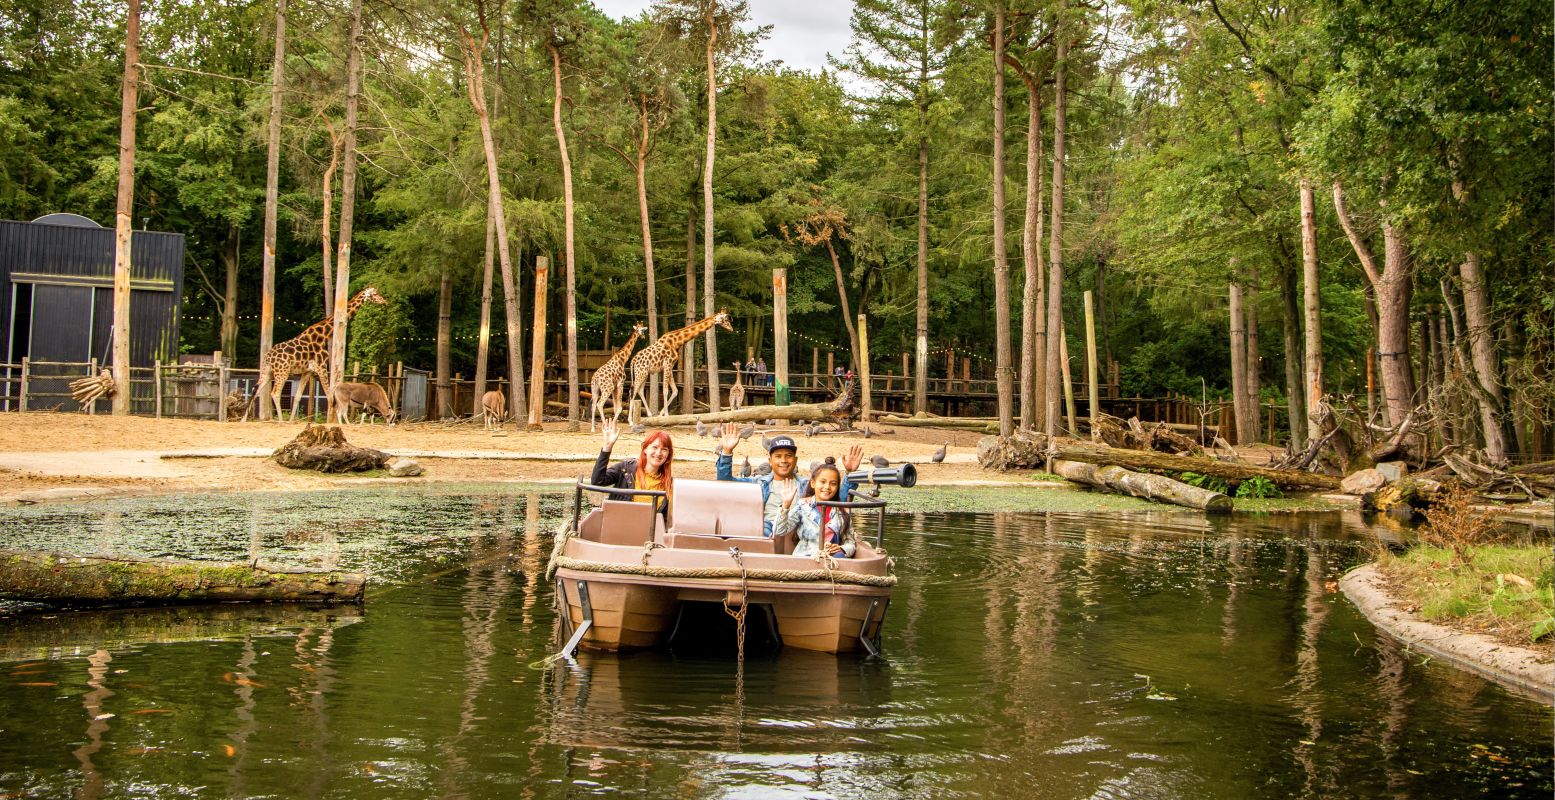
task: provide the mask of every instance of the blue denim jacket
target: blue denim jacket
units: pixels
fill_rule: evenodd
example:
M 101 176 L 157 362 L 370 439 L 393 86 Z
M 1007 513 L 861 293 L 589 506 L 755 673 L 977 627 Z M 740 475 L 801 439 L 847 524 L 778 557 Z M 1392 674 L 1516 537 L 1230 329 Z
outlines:
M 796 556 L 814 557 L 821 552 L 821 542 L 825 540 L 834 541 L 842 546 L 842 551 L 832 557 L 851 558 L 857 549 L 850 522 L 846 509 L 832 509 L 826 531 L 822 529 L 822 509 L 817 505 L 814 496 L 797 500 L 790 509 L 788 516 L 788 530 L 797 531 L 795 548 L 792 554 Z
M 770 473 L 748 478 L 734 477 L 732 469 L 732 456 L 721 452 L 717 453 L 715 464 L 717 480 L 756 483 L 762 488 L 762 506 L 764 511 L 771 492 L 773 477 Z M 798 497 L 804 497 L 808 492 L 808 479 L 799 475 L 796 469 L 796 478 L 798 482 Z M 844 472 L 838 491 L 838 498 L 848 498 L 851 488 Z M 772 538 L 774 520 L 763 518 L 763 532 L 765 537 Z

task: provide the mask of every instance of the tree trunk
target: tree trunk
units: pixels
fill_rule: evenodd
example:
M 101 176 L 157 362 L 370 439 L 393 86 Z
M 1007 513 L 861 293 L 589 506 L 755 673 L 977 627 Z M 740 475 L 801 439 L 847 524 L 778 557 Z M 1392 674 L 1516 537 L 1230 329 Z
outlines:
M 1059 425 L 1061 394 L 1062 388 L 1059 384 L 1061 369 L 1060 346 L 1063 333 L 1062 314 L 1064 174 L 1066 151 L 1066 85 L 1069 33 L 1064 17 L 1067 4 L 1060 2 L 1056 36 L 1055 86 L 1052 200 L 1049 242 L 1049 279 L 1048 284 L 1044 430 L 1050 439 L 1056 435 Z
M 568 399 L 569 432 L 578 430 L 580 423 L 579 383 L 577 343 L 575 255 L 574 236 L 574 207 L 571 163 L 561 116 L 562 96 L 562 84 L 559 49 L 551 42 L 547 42 L 553 66 L 553 126 L 558 145 L 562 170 L 564 205 L 565 290 L 565 345 L 567 353 Z
M 649 146 L 650 128 L 647 101 L 643 100 L 640 118 L 641 127 L 634 172 L 637 192 L 645 271 L 645 301 L 649 344 L 656 342 L 659 336 L 658 313 L 654 256 L 646 182 L 646 165 Z M 646 398 L 656 407 L 662 406 L 660 373 L 655 373 L 651 378 Z M 672 380 L 674 376 L 664 375 L 665 379 Z
M 1381 224 L 1384 241 L 1384 261 L 1379 269 L 1370 249 L 1357 233 L 1346 209 L 1341 186 L 1334 183 L 1334 201 L 1338 219 L 1359 259 L 1375 296 L 1378 355 L 1380 359 L 1384 398 L 1391 425 L 1400 426 L 1414 407 L 1414 383 L 1410 360 L 1409 306 L 1412 293 L 1412 266 L 1402 231 L 1386 221 Z
M 219 252 L 224 274 L 224 289 L 220 311 L 220 332 L 219 339 L 221 351 L 230 358 L 236 355 L 238 332 L 238 312 L 239 244 L 240 230 L 234 225 L 229 224 L 224 243 Z
M 453 392 L 451 381 L 451 327 L 452 281 L 446 269 L 440 272 L 438 318 L 436 333 L 436 371 L 435 375 L 438 419 L 447 419 L 455 416 Z
M 685 326 L 690 326 L 698 320 L 695 309 L 696 289 L 696 229 L 695 208 L 689 208 L 687 223 L 687 259 L 685 279 Z M 688 415 L 694 411 L 694 354 L 695 342 L 694 338 L 688 340 L 682 348 L 681 359 L 681 375 L 682 387 L 680 393 L 682 412 Z M 666 411 L 661 399 L 659 408 Z
M 1322 347 L 1321 304 L 1315 226 L 1315 207 L 1314 190 L 1309 179 L 1300 179 L 1300 218 L 1303 261 L 1303 300 L 1305 323 L 1305 340 L 1304 345 L 1307 439 L 1313 439 L 1323 435 L 1322 429 L 1324 386 Z
M 276 0 L 270 106 L 267 134 L 266 186 L 265 193 L 259 347 L 259 362 L 261 365 L 274 341 L 275 273 L 277 244 L 277 221 L 282 93 L 284 71 L 286 0 Z M 258 405 L 260 420 L 270 420 L 271 408 L 261 401 Z
M 1243 443 L 1263 442 L 1261 411 L 1261 387 L 1260 372 L 1261 364 L 1256 302 L 1257 268 L 1252 266 L 1249 271 L 1249 283 L 1243 298 L 1246 365 L 1244 372 L 1244 386 L 1246 390 L 1249 413 L 1249 425 L 1245 428 L 1238 426 L 1238 435 Z
M 1284 262 L 1281 271 L 1281 297 L 1283 305 L 1282 324 L 1284 352 L 1285 385 L 1289 422 L 1289 432 L 1292 445 L 1299 450 L 1306 442 L 1306 400 L 1302 376 L 1302 352 L 1300 310 L 1297 294 L 1297 272 L 1288 262 Z
M 1043 283 L 1045 265 L 1041 250 L 1043 231 L 1043 200 L 1041 114 L 1040 84 L 1034 75 L 1022 69 L 1021 74 L 1027 90 L 1028 114 L 1026 165 L 1026 197 L 1023 236 L 1023 258 L 1024 278 L 1022 308 L 1022 340 L 1020 394 L 1020 428 L 1034 429 L 1045 398 L 1043 367 L 1046 345 L 1046 310 Z
M 1224 494 L 1194 486 L 1168 477 L 1130 470 L 1114 465 L 1100 465 L 1081 462 L 1055 460 L 1051 464 L 1050 471 L 1068 480 L 1096 487 L 1109 489 L 1117 493 L 1215 513 L 1229 513 L 1234 505 L 1232 499 Z
M 853 321 L 854 317 L 850 307 L 845 288 L 844 275 L 840 265 L 840 261 L 830 237 L 824 242 L 834 268 L 834 273 L 842 316 L 849 338 L 851 367 L 856 371 L 861 371 L 861 366 L 859 360 L 859 348 L 860 342 L 857 329 Z
M 711 0 L 707 5 L 705 19 L 708 31 L 706 50 L 707 92 L 707 119 L 705 159 L 702 178 L 703 198 L 703 294 L 704 318 L 716 314 L 714 249 L 715 241 L 714 218 L 713 177 L 717 125 L 716 104 L 716 73 L 714 59 L 717 37 L 716 14 L 717 0 Z M 721 407 L 718 368 L 719 362 L 715 328 L 709 328 L 706 334 L 706 364 L 708 379 L 708 408 L 716 412 Z
M 362 0 L 352 0 L 347 83 L 346 117 L 344 131 L 340 222 L 338 242 L 330 368 L 331 387 L 343 379 L 348 321 L 346 314 L 349 297 L 350 269 L 355 186 L 357 170 L 356 138 L 361 72 Z M 326 417 L 333 418 L 335 411 L 332 391 L 325 387 L 330 398 Z
M 1476 252 L 1468 252 L 1460 266 L 1465 316 L 1474 374 L 1466 377 L 1476 382 L 1483 391 L 1475 393 L 1488 457 L 1493 464 L 1504 464 L 1507 460 L 1507 441 L 1504 409 L 1506 405 L 1492 339 L 1489 296 L 1486 277 L 1482 269 L 1480 255 Z
M 1004 144 L 1005 119 L 1004 36 L 1005 14 L 1002 2 L 996 2 L 994 7 L 993 32 L 993 92 L 994 114 L 993 147 L 993 272 L 996 332 L 995 336 L 997 408 L 1002 435 L 1009 435 L 1014 430 L 1013 409 L 1013 369 L 1011 363 L 1010 337 L 1011 331 L 1005 208 L 1005 167 Z
M 321 241 L 322 248 L 323 294 L 324 318 L 333 318 L 334 296 L 334 277 L 333 256 L 336 244 L 331 235 L 332 209 L 334 190 L 334 176 L 338 168 L 343 135 L 335 131 L 326 117 L 324 121 L 329 131 L 331 140 L 331 151 L 330 162 L 322 176 Z
M 486 392 L 489 362 L 490 322 L 495 253 L 495 228 L 490 209 L 488 204 L 486 245 L 484 253 L 481 300 L 475 373 L 472 394 L 472 415 L 478 417 L 483 414 L 482 399 Z
M 927 192 L 928 150 L 927 135 L 920 130 L 918 158 L 918 208 L 917 231 L 917 296 L 915 342 L 915 371 L 913 408 L 916 413 L 926 413 L 928 409 L 927 393 L 929 364 L 928 349 L 928 267 L 927 263 L 928 241 L 928 196 Z M 920 107 L 920 126 L 925 112 Z
M 270 571 L 250 564 L 197 561 L 147 560 L 8 550 L 0 551 L 0 595 L 14 599 L 112 605 L 153 602 L 173 603 L 276 602 L 361 602 L 367 578 L 359 573 Z
M 128 0 L 125 54 L 122 84 L 115 242 L 113 293 L 113 360 L 112 373 L 116 389 L 112 398 L 113 415 L 129 415 L 131 388 L 130 382 L 131 252 L 133 225 L 134 167 L 136 153 L 136 113 L 138 101 L 140 30 L 140 0 Z
M 1246 368 L 1247 362 L 1241 285 L 1234 280 L 1229 285 L 1230 355 L 1233 411 L 1236 427 L 1235 444 L 1245 444 L 1249 442 L 1244 431 L 1249 430 L 1248 394 L 1246 388 Z M 1236 267 L 1233 257 L 1232 268 L 1234 274 Z

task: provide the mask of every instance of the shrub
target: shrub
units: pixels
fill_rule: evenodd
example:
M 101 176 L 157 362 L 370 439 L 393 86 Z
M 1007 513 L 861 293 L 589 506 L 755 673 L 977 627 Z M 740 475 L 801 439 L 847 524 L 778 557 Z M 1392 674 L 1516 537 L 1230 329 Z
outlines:
M 1214 492 L 1225 493 L 1229 491 L 1229 485 L 1226 480 L 1218 477 L 1192 472 L 1182 472 L 1179 479 L 1185 483 Z
M 1489 513 L 1473 508 L 1474 494 L 1459 484 L 1452 484 L 1442 492 L 1433 506 L 1425 511 L 1427 525 L 1422 531 L 1422 537 L 1430 544 L 1451 550 L 1454 566 L 1471 564 L 1473 547 L 1492 542 L 1495 538 L 1495 525 Z
M 1282 492 L 1270 479 L 1260 476 L 1256 476 L 1242 481 L 1237 488 L 1235 496 L 1239 498 L 1246 498 L 1263 499 L 1284 497 Z

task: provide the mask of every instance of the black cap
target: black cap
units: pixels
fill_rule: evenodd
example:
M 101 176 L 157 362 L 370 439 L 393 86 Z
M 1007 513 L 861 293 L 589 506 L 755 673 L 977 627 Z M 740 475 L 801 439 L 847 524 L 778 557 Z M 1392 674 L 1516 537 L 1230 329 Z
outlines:
M 794 439 L 785 435 L 779 435 L 771 439 L 768 448 L 768 452 L 770 453 L 781 448 L 786 448 L 797 453 L 797 445 Z

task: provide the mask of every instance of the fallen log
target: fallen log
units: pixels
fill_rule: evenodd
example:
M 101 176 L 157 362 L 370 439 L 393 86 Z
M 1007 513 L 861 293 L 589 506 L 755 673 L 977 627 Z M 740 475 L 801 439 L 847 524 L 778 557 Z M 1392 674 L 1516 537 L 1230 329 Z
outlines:
M 1061 440 L 1052 455 L 1055 459 L 1107 465 L 1112 464 L 1134 470 L 1161 473 L 1191 472 L 1218 477 L 1231 481 L 1240 481 L 1261 476 L 1282 489 L 1301 491 L 1338 489 L 1340 479 L 1323 474 L 1228 463 L 1205 457 L 1178 456 L 1157 452 L 1110 448 L 1083 444 L 1070 440 Z M 979 462 L 987 469 L 1022 469 L 1039 468 L 1046 464 L 1048 448 L 1045 437 L 1037 433 L 1018 432 L 1010 437 L 986 437 L 978 445 Z
M 1103 465 L 1054 459 L 1050 471 L 1068 480 L 1144 499 L 1187 507 L 1214 513 L 1229 513 L 1234 505 L 1232 499 L 1224 494 L 1193 486 L 1171 478 L 1148 473 L 1131 471 L 1115 465 Z
M 855 411 L 851 398 L 845 395 L 827 403 L 805 404 L 748 406 L 738 409 L 698 414 L 681 414 L 644 417 L 640 424 L 656 427 L 665 427 L 694 424 L 699 421 L 706 423 L 737 422 L 758 422 L 768 419 L 778 419 L 790 421 L 851 421 Z
M 310 424 L 290 442 L 275 451 L 272 456 L 280 465 L 294 469 L 308 469 L 328 473 L 363 471 L 384 467 L 392 457 L 387 454 L 373 449 L 349 445 L 339 427 L 330 425 L 314 425 Z
M 992 422 L 978 418 L 936 417 L 923 418 L 894 416 L 884 416 L 876 420 L 882 424 L 900 425 L 906 427 L 919 427 L 982 431 L 997 431 L 998 425 L 996 421 Z
M 361 602 L 367 578 L 360 573 L 305 571 L 274 571 L 247 564 L 80 556 L 45 552 L 0 550 L 0 596 L 20 600 L 99 604 L 152 602 L 165 603 L 208 603 L 244 601 L 322 603 Z

